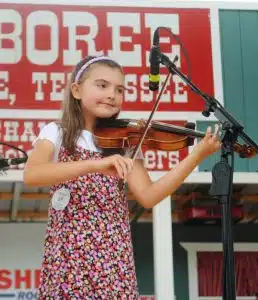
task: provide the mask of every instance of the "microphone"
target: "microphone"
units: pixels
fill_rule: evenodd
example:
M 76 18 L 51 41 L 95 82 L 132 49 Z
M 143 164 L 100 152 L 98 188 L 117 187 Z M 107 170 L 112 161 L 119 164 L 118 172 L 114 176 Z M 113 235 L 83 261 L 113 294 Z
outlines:
M 159 28 L 157 28 L 154 33 L 153 42 L 153 46 L 150 51 L 150 56 L 149 60 L 150 64 L 149 85 L 149 89 L 153 91 L 155 91 L 159 89 L 160 74 L 160 66 L 159 68 L 160 62 L 160 52 L 159 33 Z
M 8 167 L 12 165 L 18 165 L 26 162 L 27 161 L 27 157 L 22 157 L 24 158 L 20 158 L 6 159 L 0 158 L 0 169 L 2 169 Z

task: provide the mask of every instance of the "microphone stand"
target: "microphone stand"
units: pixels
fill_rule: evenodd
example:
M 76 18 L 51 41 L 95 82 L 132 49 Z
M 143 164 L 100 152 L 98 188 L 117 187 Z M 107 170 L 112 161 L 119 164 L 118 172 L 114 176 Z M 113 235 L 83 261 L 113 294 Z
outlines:
M 213 196 L 219 198 L 219 203 L 222 207 L 222 232 L 223 254 L 223 282 L 222 286 L 223 292 L 223 300 L 236 300 L 236 291 L 234 257 L 233 240 L 232 233 L 233 229 L 232 212 L 232 198 L 233 182 L 234 160 L 234 145 L 239 137 L 258 154 L 258 146 L 244 131 L 244 127 L 228 112 L 221 105 L 215 98 L 205 94 L 190 81 L 184 74 L 179 71 L 175 65 L 167 56 L 162 53 L 160 53 L 159 59 L 161 64 L 167 67 L 170 73 L 178 75 L 192 90 L 203 98 L 205 102 L 205 108 L 202 113 L 205 117 L 209 117 L 211 112 L 212 112 L 222 125 L 222 137 L 221 160 L 212 168 L 212 184 L 209 193 Z M 244 158 L 248 157 L 244 151 L 240 153 L 240 157 Z M 229 158 L 231 158 L 231 166 L 229 163 Z M 242 146 L 245 150 L 246 145 Z
M 0 145 L 7 146 L 20 152 L 25 156 L 21 158 L 5 159 L 0 155 L 0 175 L 2 171 L 3 172 L 7 171 L 12 163 L 12 161 L 14 165 L 22 164 L 26 162 L 28 158 L 28 156 L 26 152 L 22 149 L 7 143 L 3 142 L 0 141 Z

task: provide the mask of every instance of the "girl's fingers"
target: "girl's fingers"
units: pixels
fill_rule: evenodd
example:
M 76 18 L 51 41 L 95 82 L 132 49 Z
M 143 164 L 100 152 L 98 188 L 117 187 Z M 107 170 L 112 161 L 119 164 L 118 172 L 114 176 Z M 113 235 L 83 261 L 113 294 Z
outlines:
M 209 138 L 211 136 L 211 132 L 212 130 L 211 126 L 208 126 L 207 130 L 206 131 L 206 136 L 204 137 Z
M 146 124 L 146 121 L 142 119 L 138 120 L 138 125 L 142 128 L 144 128 Z
M 116 173 L 118 177 L 122 179 L 126 179 L 129 173 L 130 174 L 132 172 L 133 166 L 133 161 L 131 158 L 120 156 L 122 155 L 115 155 L 112 157 L 110 157 L 110 167 L 111 169 L 107 172 L 112 173 Z M 112 170 L 112 166 L 114 170 L 113 172 Z
M 133 160 L 130 158 L 123 157 L 123 164 L 125 172 L 125 178 L 129 177 L 127 176 L 132 172 L 133 166 Z
M 211 140 L 215 150 L 217 151 L 220 147 L 221 146 L 221 142 L 219 138 L 219 132 L 220 128 L 219 124 L 216 124 L 214 128 L 215 128 L 214 133 L 212 136 Z
M 120 178 L 125 179 L 126 179 L 128 174 L 130 170 L 130 164 L 127 163 L 126 159 L 125 159 L 122 157 L 117 157 L 115 161 L 115 166 L 119 175 Z
M 123 179 L 126 179 L 127 177 L 127 172 L 128 174 L 126 162 L 125 163 L 124 159 L 120 159 L 119 162 L 122 172 L 123 176 Z
M 219 126 L 217 123 L 215 126 L 214 135 L 213 133 L 213 138 L 214 140 L 218 138 L 219 134 L 218 135 L 219 131 Z
M 132 171 L 133 167 L 133 160 L 130 158 L 125 158 L 125 160 L 127 167 L 128 173 L 129 175 Z
M 212 128 L 210 125 L 207 129 L 206 134 L 206 138 L 209 139 L 211 138 L 212 142 L 213 142 L 218 139 L 219 133 L 219 125 L 217 124 L 216 123 L 214 127 L 214 131 L 212 134 Z
M 123 170 L 118 160 L 115 160 L 114 162 L 114 166 L 119 177 L 122 179 L 124 178 Z
M 121 164 L 123 167 L 125 179 L 126 178 L 128 177 L 128 173 L 129 175 L 132 171 L 133 165 L 132 159 L 128 158 L 124 158 L 124 156 L 121 161 Z

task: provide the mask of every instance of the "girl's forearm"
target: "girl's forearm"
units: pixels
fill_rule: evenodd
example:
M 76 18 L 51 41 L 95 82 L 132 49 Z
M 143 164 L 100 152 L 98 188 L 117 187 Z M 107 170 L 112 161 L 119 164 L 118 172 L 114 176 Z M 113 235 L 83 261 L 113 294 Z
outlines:
M 99 162 L 94 160 L 86 160 L 84 161 L 68 162 L 44 163 L 35 165 L 31 164 L 25 167 L 24 174 L 24 183 L 29 186 L 42 187 L 50 186 L 61 183 L 68 180 L 71 180 L 79 176 L 82 176 L 88 173 L 98 172 Z
M 177 167 L 171 170 L 165 175 L 161 178 L 155 182 L 151 183 L 150 187 L 145 191 L 144 196 L 145 200 L 142 201 L 146 204 L 146 208 L 151 208 L 165 198 L 170 195 L 178 189 L 182 183 L 195 168 L 203 160 L 195 154 L 191 154 L 183 160 Z

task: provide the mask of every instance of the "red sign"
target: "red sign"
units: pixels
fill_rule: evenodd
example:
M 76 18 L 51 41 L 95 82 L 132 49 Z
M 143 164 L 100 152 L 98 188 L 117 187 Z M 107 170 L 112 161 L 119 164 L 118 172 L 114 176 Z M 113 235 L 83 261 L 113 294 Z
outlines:
M 18 270 L 0 269 L 0 292 L 2 291 L 6 291 L 10 289 L 30 289 L 37 288 L 39 284 L 40 269 L 39 271 L 38 269 L 34 270 L 29 269 L 23 270 Z
M 4 297 L 8 298 L 23 299 L 36 299 L 36 294 L 27 292 L 30 290 L 34 290 L 38 289 L 40 280 L 40 269 L 28 269 L 22 270 L 18 269 L 16 270 L 4 269 L 0 269 L 0 298 L 4 298 Z M 140 295 L 138 300 L 153 300 L 156 298 L 152 295 Z M 7 293 L 11 291 L 16 293 L 15 294 Z
M 20 148 L 29 153 L 32 147 L 31 143 L 38 134 L 40 129 L 53 118 L 64 96 L 64 90 L 72 68 L 86 55 L 108 55 L 114 58 L 124 67 L 125 77 L 125 90 L 122 111 L 136 112 L 152 111 L 156 95 L 148 89 L 149 59 L 149 52 L 151 48 L 154 31 L 161 26 L 170 28 L 174 36 L 165 30 L 160 30 L 160 50 L 172 60 L 178 55 L 176 66 L 198 86 L 202 90 L 208 94 L 213 95 L 213 81 L 211 39 L 209 9 L 156 8 L 61 5 L 12 4 L 0 3 L 0 107 L 5 110 L 0 121 L 0 141 L 5 142 Z M 164 92 L 158 110 L 164 112 L 163 118 L 168 120 L 171 112 L 203 111 L 203 100 L 190 90 L 178 75 L 173 75 Z M 151 171 L 169 170 L 179 163 L 188 153 L 188 148 L 181 151 L 165 151 L 148 149 L 144 151 L 146 166 Z M 3 157 L 8 158 L 22 156 L 22 153 L 0 144 L 0 152 Z M 162 83 L 169 72 L 163 65 L 160 70 Z M 27 117 L 20 119 L 25 111 Z
M 169 27 L 179 39 L 181 43 L 165 30 L 160 31 L 160 39 L 161 51 L 173 60 L 177 54 L 179 58 L 176 64 L 185 75 L 191 75 L 193 82 L 207 93 L 213 96 L 213 83 L 211 41 L 209 9 L 148 8 L 130 7 L 104 7 L 61 5 L 7 4 L 3 2 L 0 6 L 0 107 L 8 109 L 40 109 L 48 110 L 59 109 L 64 93 L 64 89 L 72 67 L 86 55 L 108 55 L 115 58 L 124 67 L 126 88 L 124 98 L 123 111 L 148 111 L 152 109 L 155 96 L 148 88 L 149 61 L 149 54 L 155 29 L 160 26 Z M 159 111 L 200 111 L 203 107 L 203 100 L 189 89 L 177 75 L 173 75 L 162 98 Z M 161 67 L 162 81 L 168 72 L 165 67 Z M 183 47 L 188 54 L 189 66 L 183 52 Z

